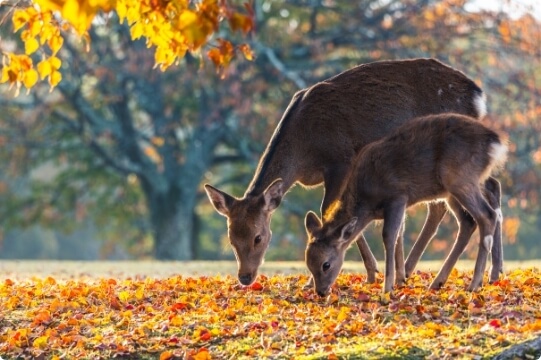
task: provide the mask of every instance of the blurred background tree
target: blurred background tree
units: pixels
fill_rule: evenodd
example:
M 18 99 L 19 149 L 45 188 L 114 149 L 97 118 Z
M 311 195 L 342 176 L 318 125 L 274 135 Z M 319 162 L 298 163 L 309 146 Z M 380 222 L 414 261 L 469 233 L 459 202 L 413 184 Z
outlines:
M 0 257 L 39 258 L 86 258 L 233 259 L 228 245 L 224 219 L 215 213 L 202 191 L 202 183 L 209 182 L 233 194 L 242 195 L 251 178 L 260 155 L 294 92 L 360 63 L 388 59 L 435 57 L 474 78 L 487 94 L 489 113 L 485 122 L 510 134 L 512 154 L 502 174 L 505 254 L 508 259 L 540 258 L 539 233 L 541 229 L 541 145 L 539 116 L 541 112 L 541 23 L 527 8 L 509 9 L 483 10 L 475 5 L 479 2 L 462 0 L 383 1 L 367 0 L 355 2 L 339 0 L 255 1 L 253 5 L 256 31 L 243 40 L 248 42 L 257 56 L 252 63 L 238 58 L 224 68 L 223 80 L 214 67 L 195 53 L 163 72 L 154 69 L 155 58 L 142 41 L 131 41 L 128 27 L 112 21 L 94 21 L 89 33 L 91 44 L 89 52 L 76 38 L 68 37 L 58 55 L 62 60 L 62 80 L 54 91 L 39 82 L 28 95 L 15 96 L 2 84 L 0 96 Z M 319 209 L 322 188 L 308 190 L 293 188 L 273 218 L 273 240 L 266 259 L 302 260 L 305 237 L 303 221 L 307 209 Z M 458 227 L 449 215 L 423 259 L 444 258 Z M 23 46 L 7 20 L 11 8 L 0 7 L 2 51 L 12 51 Z M 409 210 L 405 244 L 411 245 L 424 221 L 424 207 Z M 368 236 L 378 258 L 382 258 L 379 229 L 370 229 Z M 238 36 L 223 28 L 219 35 L 228 38 Z M 477 250 L 472 240 L 469 255 Z

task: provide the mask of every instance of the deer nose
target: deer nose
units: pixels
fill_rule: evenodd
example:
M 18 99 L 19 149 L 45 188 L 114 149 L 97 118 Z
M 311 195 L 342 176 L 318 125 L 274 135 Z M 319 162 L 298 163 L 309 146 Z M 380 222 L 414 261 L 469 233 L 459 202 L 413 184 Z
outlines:
M 239 282 L 243 285 L 250 285 L 252 282 L 252 275 L 248 273 L 249 274 L 239 274 L 238 276 Z
M 317 294 L 321 297 L 325 297 L 327 296 L 327 292 L 326 292 L 319 290 L 318 289 Z

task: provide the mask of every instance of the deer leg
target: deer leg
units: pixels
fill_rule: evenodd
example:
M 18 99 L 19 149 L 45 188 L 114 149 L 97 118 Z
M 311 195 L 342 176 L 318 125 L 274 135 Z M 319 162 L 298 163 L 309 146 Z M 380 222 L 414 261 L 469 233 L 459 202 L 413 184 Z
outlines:
M 323 217 L 326 211 L 332 211 L 332 210 L 340 196 L 340 190 L 347 173 L 349 165 L 344 164 L 335 166 L 331 169 L 327 170 L 324 175 L 324 198 L 321 207 L 321 213 Z M 376 282 L 377 262 L 363 234 L 361 232 L 355 241 L 362 258 L 367 274 L 367 282 L 372 283 Z
M 471 215 L 475 220 L 479 227 L 480 243 L 472 281 L 467 289 L 470 291 L 475 291 L 482 285 L 484 272 L 488 257 L 488 253 L 492 250 L 497 219 L 497 215 L 484 198 L 481 193 L 480 189 L 476 187 L 468 191 L 466 186 L 463 191 L 452 194 Z
M 395 249 L 395 261 L 396 281 L 396 285 L 401 286 L 405 284 L 406 280 L 406 274 L 405 270 L 403 238 L 405 225 L 405 221 L 403 221 L 401 226 L 397 237 L 397 241 Z
M 361 254 L 367 274 L 367 283 L 376 283 L 376 273 L 378 272 L 377 267 L 377 262 L 362 232 L 361 232 L 356 240 L 356 244 Z
M 490 273 L 489 282 L 492 283 L 498 280 L 501 273 L 503 273 L 503 252 L 502 229 L 503 216 L 501 210 L 501 186 L 498 180 L 490 176 L 485 182 L 484 195 L 490 205 L 496 212 L 498 216 L 496 225 L 496 229 L 494 233 L 494 241 L 492 249 L 492 265 Z
M 405 263 L 405 273 L 406 277 L 410 277 L 430 241 L 434 236 L 444 216 L 447 212 L 447 208 L 444 202 L 435 202 L 427 204 L 428 212 L 427 217 L 420 234 L 414 244 L 409 254 Z
M 384 211 L 384 221 L 382 234 L 385 252 L 385 279 L 383 292 L 386 293 L 392 290 L 395 279 L 395 249 L 398 236 L 404 221 L 404 216 L 406 208 L 406 200 L 402 199 L 398 199 L 387 205 Z
M 453 196 L 448 199 L 448 204 L 452 211 L 454 216 L 458 222 L 459 228 L 458 234 L 454 244 L 442 267 L 430 286 L 430 289 L 439 289 L 444 285 L 460 256 L 464 251 L 471 237 L 477 226 L 476 222 L 473 218 L 460 204 Z

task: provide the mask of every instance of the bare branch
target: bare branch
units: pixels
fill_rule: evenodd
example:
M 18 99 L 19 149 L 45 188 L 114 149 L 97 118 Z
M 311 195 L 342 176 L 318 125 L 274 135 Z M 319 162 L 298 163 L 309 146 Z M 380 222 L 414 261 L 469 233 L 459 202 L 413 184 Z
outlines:
M 284 63 L 277 57 L 273 49 L 265 46 L 259 42 L 255 42 L 254 45 L 256 51 L 264 54 L 268 59 L 273 66 L 288 79 L 294 83 L 300 90 L 307 87 L 306 81 L 299 76 L 299 74 L 288 69 Z
M 141 175 L 141 171 L 139 167 L 123 164 L 112 156 L 92 137 L 88 142 L 88 147 L 103 160 L 105 164 L 124 175 L 127 175 L 133 173 Z M 78 134 L 84 142 L 84 123 L 81 121 L 77 121 L 63 112 L 54 109 L 53 114 L 65 124 L 74 132 Z
M 122 164 L 115 160 L 95 139 L 91 139 L 88 146 L 94 153 L 98 154 L 103 161 L 110 167 L 124 175 L 128 175 L 132 173 L 142 176 L 144 174 L 139 167 L 134 166 L 130 166 L 126 164 Z

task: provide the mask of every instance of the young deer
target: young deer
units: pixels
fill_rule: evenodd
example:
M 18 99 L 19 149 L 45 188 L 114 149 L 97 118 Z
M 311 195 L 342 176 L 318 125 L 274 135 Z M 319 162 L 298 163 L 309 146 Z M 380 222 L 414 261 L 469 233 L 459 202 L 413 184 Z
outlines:
M 228 235 L 238 263 L 238 277 L 241 284 L 248 285 L 255 281 L 258 269 L 271 239 L 270 225 L 272 213 L 279 205 L 286 192 L 297 182 L 308 187 L 324 183 L 324 198 L 320 209 L 323 214 L 339 195 L 340 180 L 344 177 L 355 154 L 368 144 L 379 139 L 412 118 L 424 115 L 448 112 L 459 113 L 482 119 L 486 112 L 485 98 L 481 89 L 471 80 L 462 73 L 433 59 L 413 59 L 415 60 L 384 61 L 360 65 L 296 93 L 284 114 L 262 156 L 252 181 L 242 198 L 236 198 L 207 184 L 204 189 L 218 213 L 227 217 Z M 425 225 L 406 263 L 406 273 L 411 273 L 446 212 L 445 203 L 428 203 L 429 211 Z M 369 282 L 375 281 L 377 262 L 360 233 L 357 244 L 365 264 Z M 501 237 L 496 236 L 493 254 L 493 274 L 490 279 L 496 280 L 502 270 Z M 487 181 L 487 192 L 494 208 L 499 208 L 499 183 L 492 178 Z M 461 226 L 462 231 L 456 246 L 468 243 L 471 227 Z M 457 259 L 449 257 L 446 262 L 449 268 L 453 267 Z M 400 246 L 397 252 L 399 257 L 404 257 Z
M 474 290 L 481 286 L 488 253 L 491 252 L 498 215 L 483 197 L 483 184 L 495 167 L 502 166 L 505 161 L 507 153 L 506 141 L 501 135 L 466 116 L 455 114 L 440 114 L 427 116 L 408 122 L 388 136 L 366 146 L 357 155 L 348 175 L 344 178 L 340 196 L 336 205 L 324 214 L 322 223 L 315 213 L 309 212 L 305 219 L 308 241 L 306 252 L 306 263 L 314 279 L 317 293 L 322 296 L 327 295 L 341 269 L 347 248 L 368 223 L 376 219 L 383 219 L 383 238 L 385 253 L 385 273 L 384 292 L 391 292 L 395 278 L 395 245 L 398 237 L 403 228 L 405 208 L 419 203 L 445 199 L 456 217 L 463 216 L 465 210 L 471 215 L 479 227 L 481 241 L 473 278 L 468 290 Z M 397 283 L 405 281 L 405 274 L 398 272 Z

